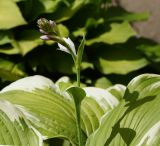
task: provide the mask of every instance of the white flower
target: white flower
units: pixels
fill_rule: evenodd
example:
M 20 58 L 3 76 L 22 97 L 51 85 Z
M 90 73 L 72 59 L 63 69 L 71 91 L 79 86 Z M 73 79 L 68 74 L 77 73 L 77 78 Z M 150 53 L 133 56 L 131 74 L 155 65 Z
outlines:
M 69 45 L 71 50 L 76 57 L 76 53 L 75 46 L 71 39 L 69 38 L 63 38 L 64 41 Z M 69 49 L 59 43 L 58 42 L 59 50 L 66 52 L 70 54 L 70 53 Z

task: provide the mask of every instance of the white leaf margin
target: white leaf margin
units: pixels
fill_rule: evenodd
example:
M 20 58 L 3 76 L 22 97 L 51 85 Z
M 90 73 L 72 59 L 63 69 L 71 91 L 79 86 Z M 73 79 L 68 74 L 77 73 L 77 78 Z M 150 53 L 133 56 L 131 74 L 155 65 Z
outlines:
M 35 76 L 31 76 L 20 79 L 12 83 L 1 90 L 1 93 L 4 92 L 15 90 L 21 90 L 25 91 L 32 92 L 36 89 L 42 89 L 49 88 L 54 89 L 56 88 L 53 82 L 51 82 L 53 81 L 43 76 L 39 75 L 33 75 Z

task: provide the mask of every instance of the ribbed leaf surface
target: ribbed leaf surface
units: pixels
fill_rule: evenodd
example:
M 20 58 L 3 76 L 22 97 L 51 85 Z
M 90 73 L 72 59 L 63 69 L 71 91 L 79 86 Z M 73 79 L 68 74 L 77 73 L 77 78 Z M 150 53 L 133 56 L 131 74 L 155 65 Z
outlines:
M 99 128 L 90 136 L 87 142 L 86 146 L 123 146 L 131 145 L 132 146 L 154 146 L 152 145 L 159 146 L 157 145 L 160 140 L 159 134 L 160 128 L 160 116 L 159 112 L 160 94 L 160 76 L 158 75 L 145 74 L 139 76 L 135 78 L 128 84 L 124 97 L 123 101 L 112 111 L 108 114 L 103 117 Z
M 25 146 L 42 146 L 43 143 L 42 138 L 39 134 L 37 130 L 31 126 L 25 118 L 20 108 L 15 105 L 14 105 L 9 102 L 4 100 L 0 100 L 0 145 L 6 145 Z
M 34 77 L 29 77 L 19 80 L 15 82 L 3 89 L 0 95 L 0 99 L 4 99 L 12 103 L 20 106 L 26 119 L 31 122 L 33 127 L 34 127 L 42 134 L 44 139 L 56 137 L 64 137 L 70 140 L 72 143 L 77 144 L 76 128 L 75 117 L 75 112 L 73 99 L 72 99 L 65 93 L 59 93 L 58 88 L 54 85 L 52 81 L 44 77 L 40 76 L 32 76 Z M 81 117 L 82 121 L 82 128 L 84 132 L 83 139 L 85 142 L 86 138 L 85 134 L 88 136 L 98 128 L 100 119 L 105 113 L 109 113 L 113 108 L 117 106 L 119 102 L 116 97 L 107 91 L 103 89 L 90 87 L 84 89 L 87 95 L 87 96 L 82 102 L 82 113 Z

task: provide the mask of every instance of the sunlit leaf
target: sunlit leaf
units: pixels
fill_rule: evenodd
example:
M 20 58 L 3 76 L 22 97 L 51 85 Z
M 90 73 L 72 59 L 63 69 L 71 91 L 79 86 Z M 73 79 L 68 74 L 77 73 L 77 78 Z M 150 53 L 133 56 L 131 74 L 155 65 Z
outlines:
M 12 104 L 9 102 L 5 100 L 0 100 L 0 132 L 1 130 L 0 137 L 0 145 L 19 145 L 24 146 L 29 144 L 31 146 L 42 146 L 43 142 L 43 140 L 40 134 L 35 128 L 31 126 L 25 117 L 23 113 L 23 111 L 21 111 L 21 107 L 17 105 Z
M 129 48 L 131 49 L 125 48 L 120 48 L 116 47 L 118 48 L 105 48 L 97 50 L 94 61 L 95 61 L 95 64 L 99 71 L 103 72 L 101 73 L 109 74 L 113 73 L 118 74 L 126 74 L 133 71 L 137 70 L 144 67 L 149 64 L 148 60 L 144 57 L 143 56 L 140 51 L 136 50 Z
M 20 36 L 20 40 L 15 40 L 13 43 L 14 47 L 19 49 L 19 52 L 23 55 L 24 55 L 30 51 L 38 46 L 43 44 L 43 42 L 40 38 L 39 40 L 39 32 L 34 30 L 25 30 L 20 34 L 19 38 Z
M 3 44 L 11 43 L 11 41 L 13 37 L 13 35 L 11 31 L 0 31 L 0 45 L 5 45 Z
M 100 88 L 104 88 L 105 89 L 111 86 L 112 84 L 107 78 L 103 77 L 99 78 L 98 78 L 95 83 L 95 86 Z
M 91 135 L 87 141 L 87 142 L 86 146 L 108 145 L 112 146 L 113 145 L 118 145 L 122 146 L 129 145 L 135 145 L 139 146 L 144 145 L 157 145 L 160 139 L 159 134 L 160 117 L 159 112 L 157 112 L 159 109 L 160 96 L 159 92 L 160 86 L 159 87 L 160 81 L 160 77 L 159 75 L 151 74 L 145 74 L 137 77 L 132 80 L 128 85 L 124 95 L 123 100 L 115 109 L 108 114 L 103 117 L 99 128 Z
M 111 85 L 108 89 L 107 87 L 107 91 L 111 93 L 113 95 L 120 100 L 123 99 L 123 98 L 126 88 L 127 87 L 121 84 L 117 84 L 112 86 Z
M 18 81 L 13 83 L 2 90 L 0 96 L 1 99 L 6 99 L 13 103 L 23 106 L 22 110 L 27 110 L 32 116 L 28 117 L 26 112 L 26 115 L 36 129 L 41 132 L 43 136 L 47 138 L 60 137 L 65 137 L 69 139 L 72 143 L 76 143 L 77 142 L 76 131 L 76 127 L 74 113 L 74 108 L 72 100 L 69 100 L 69 98 L 64 97 L 56 92 L 56 90 L 55 86 L 52 81 L 44 77 L 39 76 L 35 76 L 33 77 L 29 77 L 19 80 Z M 22 96 L 19 96 L 23 94 L 23 99 Z
M 26 76 L 26 74 L 23 69 L 23 66 L 19 64 L 16 64 L 10 61 L 2 59 L 0 59 L 0 78 L 4 80 L 13 81 L 21 78 L 25 76 Z
M 143 21 L 148 19 L 150 15 L 148 12 L 137 13 L 133 13 L 125 11 L 125 10 L 120 7 L 112 7 L 107 10 L 105 18 L 106 18 L 106 21 L 132 21 L 130 22 L 135 21 Z
M 53 18 L 57 21 L 59 22 L 67 20 L 73 16 L 85 3 L 85 1 L 83 0 L 77 0 L 79 1 L 75 1 L 72 3 L 68 5 L 70 6 L 64 5 L 62 6 L 64 7 L 59 7 L 59 9 L 57 9 L 56 13 L 54 13 L 52 14 L 52 18 Z
M 126 42 L 129 38 L 136 35 L 135 31 L 133 29 L 128 22 L 124 22 L 122 23 L 112 23 L 111 26 L 111 30 L 107 32 L 105 32 L 97 37 L 95 38 L 90 39 L 86 41 L 86 45 L 91 45 L 95 43 L 99 43 L 101 42 L 109 44 L 122 43 Z
M 7 29 L 12 28 L 17 26 L 26 24 L 26 22 L 22 16 L 22 15 L 18 7 L 14 1 L 12 0 L 1 0 L 0 3 L 0 29 Z
M 71 142 L 75 144 L 77 143 L 75 116 L 75 111 L 73 99 L 66 94 L 59 91 L 56 86 L 52 81 L 44 77 L 40 76 L 35 76 L 31 77 L 27 77 L 14 82 L 8 86 L 3 89 L 0 94 L 0 99 L 4 99 L 9 101 L 23 108 L 21 108 L 25 117 L 31 122 L 33 127 L 34 127 L 43 135 L 44 139 L 52 138 L 57 137 L 63 137 L 67 138 Z M 81 117 L 82 123 L 82 130 L 84 131 L 83 138 L 84 141 L 86 137 L 85 134 L 89 136 L 93 132 L 98 128 L 101 117 L 107 112 L 108 113 L 117 106 L 119 102 L 116 97 L 115 97 L 107 91 L 102 89 L 96 88 L 83 88 L 88 96 L 84 99 L 82 103 L 82 112 Z

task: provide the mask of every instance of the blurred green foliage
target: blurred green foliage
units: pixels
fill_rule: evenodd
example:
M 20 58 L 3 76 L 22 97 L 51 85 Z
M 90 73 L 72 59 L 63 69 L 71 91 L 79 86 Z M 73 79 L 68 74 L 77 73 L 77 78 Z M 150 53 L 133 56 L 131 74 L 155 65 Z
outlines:
M 136 14 L 128 12 L 118 7 L 112 6 L 109 0 L 0 0 L 0 70 L 1 86 L 3 86 L 5 82 L 11 82 L 28 75 L 39 74 L 47 76 L 55 80 L 64 75 L 68 75 L 74 83 L 75 75 L 75 70 L 73 66 L 73 63 L 69 55 L 59 51 L 57 51 L 57 45 L 52 42 L 44 42 L 39 39 L 40 34 L 36 22 L 38 18 L 44 17 L 56 21 L 60 30 L 61 35 L 66 37 L 70 36 L 77 46 L 85 33 L 86 39 L 86 44 L 84 52 L 84 56 L 82 66 L 82 74 L 81 78 L 83 83 L 89 85 L 94 85 L 100 87 L 107 87 L 113 83 L 127 83 L 130 79 L 139 74 L 146 72 L 158 73 L 160 71 L 158 67 L 160 62 L 160 45 L 150 40 L 138 37 L 139 36 L 133 28 L 132 29 L 131 23 L 135 21 L 140 21 L 148 19 L 149 15 L 147 12 Z

